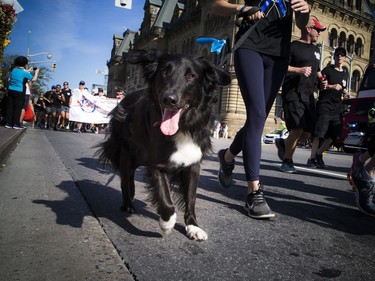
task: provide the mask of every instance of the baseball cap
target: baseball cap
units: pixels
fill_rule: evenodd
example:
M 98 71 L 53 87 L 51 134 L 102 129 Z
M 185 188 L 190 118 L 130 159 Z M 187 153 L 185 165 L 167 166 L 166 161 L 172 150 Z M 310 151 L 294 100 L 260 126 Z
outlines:
M 326 29 L 326 27 L 321 24 L 318 20 L 318 19 L 314 17 L 310 17 L 309 21 L 307 25 L 307 27 L 311 27 L 316 29 L 320 31 L 325 31 Z
M 346 49 L 342 47 L 338 47 L 337 49 L 336 47 L 334 54 L 335 56 L 339 55 L 346 56 Z
M 81 85 L 85 85 L 85 83 L 82 79 L 79 83 Z
M 56 89 L 56 86 L 54 85 L 52 85 L 51 89 Z

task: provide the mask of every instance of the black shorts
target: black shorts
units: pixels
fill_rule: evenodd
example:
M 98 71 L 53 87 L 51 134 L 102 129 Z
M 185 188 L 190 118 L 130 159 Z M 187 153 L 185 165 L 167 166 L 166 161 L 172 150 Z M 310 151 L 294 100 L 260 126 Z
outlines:
M 341 116 L 337 114 L 335 115 L 331 115 L 324 113 L 320 114 L 318 114 L 315 128 L 314 135 L 319 138 L 324 138 L 329 137 L 334 140 L 341 136 L 342 130 L 342 121 Z
M 285 103 L 283 107 L 284 111 L 284 115 L 287 129 L 290 131 L 293 129 L 302 129 L 306 132 L 312 133 L 314 130 L 316 121 L 315 104 L 313 103 L 304 103 L 300 101 L 296 100 L 297 101 L 289 101 Z
M 25 99 L 22 109 L 26 110 L 27 107 L 30 99 L 30 95 L 25 95 Z

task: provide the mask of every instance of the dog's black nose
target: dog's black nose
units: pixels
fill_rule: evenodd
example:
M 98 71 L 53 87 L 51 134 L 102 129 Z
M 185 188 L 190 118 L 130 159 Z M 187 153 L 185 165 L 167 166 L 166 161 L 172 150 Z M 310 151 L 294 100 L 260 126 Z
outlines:
M 177 94 L 164 94 L 162 100 L 162 104 L 165 106 L 171 106 L 175 107 L 178 103 L 178 98 Z

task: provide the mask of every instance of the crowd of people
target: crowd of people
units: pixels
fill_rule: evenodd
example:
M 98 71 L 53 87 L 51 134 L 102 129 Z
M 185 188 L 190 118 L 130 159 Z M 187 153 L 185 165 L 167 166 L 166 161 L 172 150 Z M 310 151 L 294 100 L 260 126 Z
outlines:
M 84 81 L 80 81 L 78 88 L 73 90 L 69 88 L 69 83 L 65 81 L 63 84 L 63 89 L 59 84 L 51 86 L 51 90 L 44 93 L 40 93 L 34 100 L 34 107 L 36 119 L 36 125 L 42 128 L 55 130 L 70 130 L 78 133 L 91 132 L 96 134 L 105 133 L 108 124 L 99 124 L 70 121 L 70 110 L 72 103 L 74 91 L 77 91 L 84 94 L 89 93 Z M 103 89 L 104 88 L 98 88 L 98 92 L 92 94 L 100 99 L 107 99 Z M 125 93 L 123 90 L 118 88 L 116 91 L 116 99 L 121 100 L 125 97 Z
M 33 125 L 38 126 L 43 129 L 58 130 L 68 130 L 75 131 L 79 133 L 88 132 L 92 132 L 97 134 L 106 132 L 107 124 L 98 124 L 74 122 L 70 120 L 70 110 L 72 103 L 74 91 L 78 91 L 84 93 L 89 93 L 88 89 L 84 81 L 80 81 L 78 88 L 72 90 L 69 85 L 69 82 L 65 81 L 62 85 L 58 84 L 52 86 L 47 92 L 33 93 L 32 88 L 32 83 L 38 80 L 39 68 L 27 68 L 28 64 L 28 59 L 23 56 L 19 56 L 14 61 L 12 68 L 10 69 L 8 78 L 6 100 L 4 108 L 5 114 L 5 128 L 18 130 L 26 128 L 23 125 L 25 121 L 24 117 L 27 109 L 32 111 L 34 116 Z M 125 97 L 125 91 L 120 88 L 116 88 L 116 98 L 118 102 Z M 99 88 L 97 92 L 91 94 L 101 99 L 106 99 L 103 88 Z

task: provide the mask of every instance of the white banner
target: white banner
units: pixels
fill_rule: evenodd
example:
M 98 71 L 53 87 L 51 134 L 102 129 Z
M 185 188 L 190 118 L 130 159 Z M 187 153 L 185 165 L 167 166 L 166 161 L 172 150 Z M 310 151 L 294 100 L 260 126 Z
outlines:
M 104 124 L 109 123 L 110 119 L 108 115 L 117 105 L 119 101 L 118 99 L 95 96 L 92 95 L 86 90 L 73 89 L 73 93 L 72 102 L 70 110 L 70 121 L 74 121 L 78 122 L 94 124 Z

